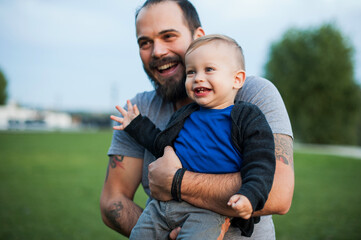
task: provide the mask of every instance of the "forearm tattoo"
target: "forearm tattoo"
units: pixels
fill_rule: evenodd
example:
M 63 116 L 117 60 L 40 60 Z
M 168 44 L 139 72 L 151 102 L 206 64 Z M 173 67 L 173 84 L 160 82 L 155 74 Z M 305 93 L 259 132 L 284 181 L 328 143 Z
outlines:
M 112 209 L 105 212 L 107 218 L 115 228 L 120 229 L 121 227 L 118 221 L 116 220 L 121 217 L 121 212 L 123 209 L 124 208 L 122 202 L 120 201 L 118 202 L 113 204 L 114 207 Z
M 110 168 L 116 168 L 117 166 L 123 169 L 124 169 L 123 164 L 124 156 L 118 155 L 112 155 L 109 157 L 109 161 L 107 170 L 106 177 L 105 181 L 107 181 L 109 173 Z
M 291 137 L 284 135 L 278 134 L 274 134 L 275 148 L 276 161 L 280 161 L 287 165 L 289 165 L 293 168 L 292 169 L 294 168 L 293 157 L 293 142 Z

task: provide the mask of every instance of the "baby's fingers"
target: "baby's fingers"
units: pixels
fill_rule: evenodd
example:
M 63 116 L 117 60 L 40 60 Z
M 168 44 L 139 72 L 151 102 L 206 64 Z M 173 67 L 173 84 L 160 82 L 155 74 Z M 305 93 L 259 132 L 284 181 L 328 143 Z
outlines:
M 124 130 L 124 125 L 116 125 L 118 126 L 113 126 L 113 129 L 116 130 Z
M 124 125 L 122 124 L 123 122 L 123 118 L 112 115 L 111 114 L 110 118 L 115 121 L 121 124 L 119 125 L 113 126 L 113 129 L 116 130 L 124 130 Z
M 235 203 L 240 199 L 240 195 L 236 195 L 238 194 L 234 195 L 229 199 L 229 200 L 227 204 L 229 206 L 231 206 Z
M 136 104 L 135 104 L 133 108 L 134 109 L 134 113 L 137 117 L 140 113 L 139 110 Z
M 123 116 L 126 116 L 127 115 L 127 111 L 123 108 L 121 106 L 117 105 L 116 108 Z
M 134 113 L 134 109 L 132 104 L 129 99 L 128 101 L 127 99 L 127 104 L 128 112 L 130 113 Z
M 115 121 L 119 123 L 123 123 L 123 118 L 112 115 L 111 114 L 110 118 Z

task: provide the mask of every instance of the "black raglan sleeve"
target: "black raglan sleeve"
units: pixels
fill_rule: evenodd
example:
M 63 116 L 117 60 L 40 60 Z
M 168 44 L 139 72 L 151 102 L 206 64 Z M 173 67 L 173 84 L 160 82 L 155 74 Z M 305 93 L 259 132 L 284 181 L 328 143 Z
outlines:
M 238 116 L 236 128 L 233 130 L 238 132 L 231 136 L 237 138 L 233 140 L 238 142 L 239 150 L 241 152 L 243 160 L 241 170 L 242 185 L 238 193 L 247 197 L 251 202 L 254 212 L 262 209 L 267 199 L 273 183 L 275 168 L 275 148 L 273 134 L 269 125 L 264 115 L 257 106 L 249 103 L 244 103 L 240 109 Z
M 242 155 L 242 163 L 241 172 L 242 184 L 241 188 L 237 193 L 246 196 L 250 201 L 252 205 L 253 211 L 261 210 L 264 206 L 273 183 L 275 167 L 275 151 L 273 134 L 262 112 L 253 104 L 241 102 L 242 103 L 236 104 L 232 112 L 232 140 Z M 236 218 L 232 219 L 232 225 L 240 229 L 243 236 L 250 237 L 254 230 L 254 224 L 260 221 L 260 217 L 252 217 L 246 220 L 241 218 Z
M 135 118 L 130 123 L 124 130 L 126 132 L 132 137 L 141 145 L 147 149 L 149 151 L 156 157 L 161 157 L 159 156 L 158 155 L 159 151 L 156 151 L 154 142 L 156 138 L 161 132 L 162 131 L 158 128 L 156 126 L 149 118 L 140 114 Z

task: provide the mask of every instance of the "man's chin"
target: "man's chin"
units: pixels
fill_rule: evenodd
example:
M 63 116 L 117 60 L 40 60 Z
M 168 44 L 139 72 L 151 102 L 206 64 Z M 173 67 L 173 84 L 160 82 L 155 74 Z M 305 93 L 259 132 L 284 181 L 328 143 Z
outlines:
M 175 102 L 186 99 L 187 97 L 186 90 L 184 84 L 176 84 L 170 86 L 162 85 L 158 85 L 156 86 L 156 90 L 157 94 L 161 96 L 165 101 L 171 102 Z
M 160 75 L 158 80 L 148 69 L 147 69 L 143 66 L 144 69 L 148 76 L 148 77 L 153 84 L 158 95 L 162 97 L 165 101 L 172 102 L 177 102 L 177 101 L 186 99 L 187 97 L 185 86 L 185 75 L 181 76 L 178 76 L 180 80 L 176 80 L 177 76 L 167 79 L 163 79 Z

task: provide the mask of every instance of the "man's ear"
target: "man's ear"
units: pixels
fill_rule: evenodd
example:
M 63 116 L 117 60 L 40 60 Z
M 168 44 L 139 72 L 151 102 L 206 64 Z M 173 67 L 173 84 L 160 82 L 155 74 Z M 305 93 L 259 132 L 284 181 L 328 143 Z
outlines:
M 240 89 L 243 85 L 245 81 L 246 75 L 245 71 L 243 70 L 239 70 L 235 73 L 234 82 L 234 86 L 232 86 L 236 89 Z
M 202 27 L 198 27 L 194 32 L 193 37 L 194 40 L 205 35 L 205 33 Z

